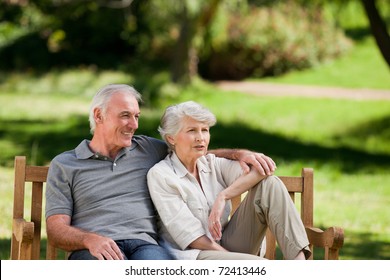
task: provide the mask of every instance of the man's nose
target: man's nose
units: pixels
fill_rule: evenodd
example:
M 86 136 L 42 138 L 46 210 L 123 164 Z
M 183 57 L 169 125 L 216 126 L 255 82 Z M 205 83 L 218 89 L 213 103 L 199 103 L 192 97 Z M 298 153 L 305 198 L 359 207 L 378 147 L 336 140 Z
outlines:
M 138 127 L 138 119 L 134 118 L 131 118 L 128 123 L 128 126 L 132 128 L 133 129 L 137 129 Z

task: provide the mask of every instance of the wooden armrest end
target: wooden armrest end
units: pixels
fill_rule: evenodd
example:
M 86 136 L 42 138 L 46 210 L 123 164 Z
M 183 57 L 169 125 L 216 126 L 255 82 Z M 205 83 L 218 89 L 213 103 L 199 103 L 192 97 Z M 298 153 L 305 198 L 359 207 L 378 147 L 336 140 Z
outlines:
M 18 242 L 27 243 L 32 243 L 34 234 L 34 223 L 32 222 L 28 222 L 24 219 L 14 219 L 13 222 L 13 234 L 15 238 Z
M 33 242 L 34 232 L 34 222 L 28 222 L 22 218 L 18 219 L 13 219 L 12 235 L 11 248 L 11 259 L 16 260 L 20 260 L 31 259 L 31 251 Z
M 344 242 L 344 229 L 340 227 L 331 227 L 325 230 L 325 231 L 318 228 L 308 227 L 306 227 L 306 232 L 308 236 L 308 238 L 310 242 L 313 246 L 318 247 L 334 249 L 339 249 L 343 246 Z

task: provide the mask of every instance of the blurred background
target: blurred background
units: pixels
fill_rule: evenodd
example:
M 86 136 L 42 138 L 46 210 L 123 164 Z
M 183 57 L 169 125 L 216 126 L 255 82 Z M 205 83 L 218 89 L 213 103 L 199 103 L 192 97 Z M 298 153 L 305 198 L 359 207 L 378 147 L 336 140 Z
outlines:
M 159 138 L 157 131 L 160 116 L 167 105 L 191 99 L 203 104 L 216 114 L 219 123 L 211 130 L 211 148 L 245 148 L 262 152 L 272 157 L 278 164 L 276 175 L 299 175 L 302 167 L 313 167 L 315 186 L 314 224 L 319 227 L 339 226 L 345 228 L 345 243 L 339 259 L 390 259 L 390 36 L 390 4 L 387 0 L 169 0 L 1 0 L 0 5 L 0 194 L 0 259 L 9 259 L 13 196 L 13 159 L 15 155 L 26 155 L 30 164 L 48 165 L 56 154 L 73 148 L 83 139 L 90 138 L 88 119 L 89 102 L 100 87 L 110 83 L 132 84 L 144 97 L 139 133 Z M 221 87 L 221 81 L 234 82 L 235 88 Z M 252 88 L 244 87 L 249 81 Z M 303 91 L 311 94 L 302 96 Z

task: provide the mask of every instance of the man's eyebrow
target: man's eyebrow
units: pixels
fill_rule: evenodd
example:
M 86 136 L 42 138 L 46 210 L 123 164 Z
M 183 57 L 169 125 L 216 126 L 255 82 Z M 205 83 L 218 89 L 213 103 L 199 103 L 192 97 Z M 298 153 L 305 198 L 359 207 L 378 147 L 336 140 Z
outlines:
M 130 111 L 126 110 L 122 111 L 118 114 L 123 115 L 133 115 L 138 116 L 142 113 L 139 111 L 138 111 L 134 113 Z

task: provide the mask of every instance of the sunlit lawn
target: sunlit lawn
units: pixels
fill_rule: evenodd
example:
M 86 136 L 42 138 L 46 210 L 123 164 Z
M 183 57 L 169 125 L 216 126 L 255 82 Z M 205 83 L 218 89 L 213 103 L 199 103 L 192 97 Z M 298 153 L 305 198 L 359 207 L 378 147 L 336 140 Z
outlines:
M 331 86 L 351 88 L 360 88 L 383 89 L 390 90 L 390 68 L 385 62 L 381 55 L 379 50 L 372 38 L 367 38 L 361 42 L 347 54 L 339 59 L 327 62 L 311 69 L 289 73 L 281 77 L 262 79 L 264 81 L 288 84 L 313 85 L 322 86 Z

